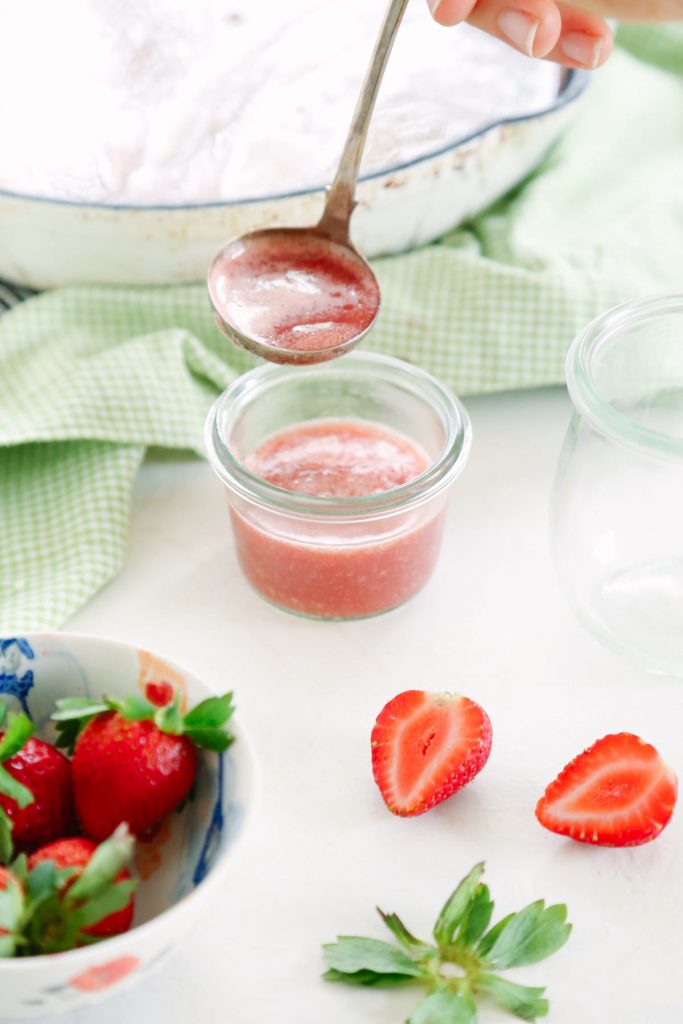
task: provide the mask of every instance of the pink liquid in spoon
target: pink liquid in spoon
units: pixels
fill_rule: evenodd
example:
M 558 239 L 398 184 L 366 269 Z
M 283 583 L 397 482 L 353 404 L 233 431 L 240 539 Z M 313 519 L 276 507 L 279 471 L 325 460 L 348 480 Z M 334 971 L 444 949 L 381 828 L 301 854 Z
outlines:
M 241 333 L 275 349 L 296 352 L 331 351 L 362 334 L 374 320 L 379 306 L 379 290 L 376 282 L 362 260 L 343 246 L 308 233 L 266 231 L 237 239 L 225 248 L 211 268 L 209 285 L 220 314 Z

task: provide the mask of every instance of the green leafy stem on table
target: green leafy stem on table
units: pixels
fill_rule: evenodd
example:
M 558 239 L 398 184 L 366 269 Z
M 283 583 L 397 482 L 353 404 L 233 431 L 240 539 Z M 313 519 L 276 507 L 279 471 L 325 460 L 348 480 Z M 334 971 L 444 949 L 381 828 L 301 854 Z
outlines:
M 544 988 L 527 987 L 502 978 L 495 972 L 540 961 L 558 950 L 568 939 L 571 930 L 565 905 L 545 906 L 543 899 L 532 903 L 517 913 L 509 914 L 489 929 L 494 905 L 487 886 L 480 882 L 485 865 L 479 863 L 461 882 L 444 905 L 433 929 L 434 944 L 426 943 L 413 936 L 396 914 L 378 913 L 401 947 L 370 938 L 339 936 L 336 942 L 323 946 L 327 970 L 323 976 L 327 980 L 367 986 L 386 986 L 414 982 L 427 988 L 427 995 L 416 1007 L 406 1024 L 477 1024 L 475 997 L 481 993 L 491 998 L 501 1007 L 524 1020 L 531 1021 L 547 1014 L 549 1007 Z

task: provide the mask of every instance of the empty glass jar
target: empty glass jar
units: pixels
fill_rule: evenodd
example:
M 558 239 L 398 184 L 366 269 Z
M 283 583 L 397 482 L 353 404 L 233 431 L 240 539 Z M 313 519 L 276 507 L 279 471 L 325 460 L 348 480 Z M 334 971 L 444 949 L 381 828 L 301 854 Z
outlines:
M 575 408 L 561 455 L 551 502 L 552 545 L 559 578 L 579 616 L 595 635 L 632 656 L 646 669 L 683 676 L 683 294 L 630 303 L 611 310 L 590 323 L 573 343 L 567 358 L 567 385 Z

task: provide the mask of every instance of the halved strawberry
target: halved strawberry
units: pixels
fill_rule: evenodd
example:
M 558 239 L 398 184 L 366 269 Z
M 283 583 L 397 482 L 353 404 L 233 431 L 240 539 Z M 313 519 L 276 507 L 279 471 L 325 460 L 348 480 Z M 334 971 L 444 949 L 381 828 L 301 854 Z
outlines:
M 403 817 L 421 814 L 446 799 L 473 779 L 484 766 L 490 754 L 492 736 L 491 723 L 485 711 L 477 704 L 461 694 L 439 693 L 410 690 L 397 695 L 380 712 L 371 736 L 372 764 L 374 778 L 390 811 Z
M 631 846 L 643 844 L 656 838 L 671 819 L 677 796 L 677 778 L 654 747 L 635 735 L 626 732 L 604 736 L 572 760 L 548 787 L 536 806 L 536 818 L 545 828 L 578 841 L 604 846 Z

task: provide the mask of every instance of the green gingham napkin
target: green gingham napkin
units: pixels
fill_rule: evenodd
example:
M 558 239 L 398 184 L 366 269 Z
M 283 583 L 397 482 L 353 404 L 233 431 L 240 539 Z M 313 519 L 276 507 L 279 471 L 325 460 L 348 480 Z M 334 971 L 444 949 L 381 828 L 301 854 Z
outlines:
M 383 314 L 365 347 L 416 361 L 462 394 L 562 382 L 565 351 L 576 331 L 592 316 L 619 301 L 681 288 L 683 264 L 683 26 L 621 30 L 620 48 L 594 82 L 566 136 L 539 170 L 510 196 L 437 244 L 375 263 L 383 294 Z M 210 402 L 251 360 L 228 346 L 213 324 L 203 286 L 163 288 L 73 287 L 31 298 L 0 318 L 0 632 L 58 626 L 117 571 L 123 560 L 133 479 L 149 445 L 202 452 L 202 426 Z

